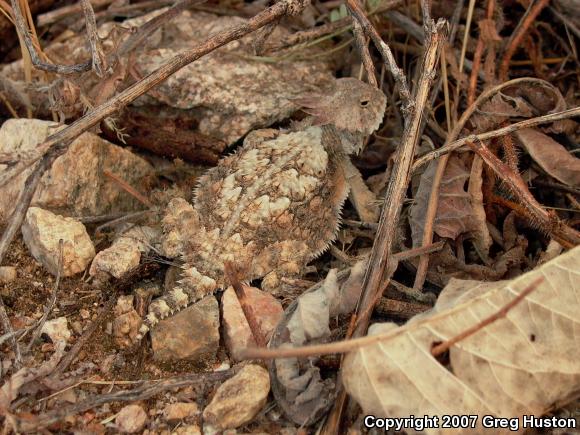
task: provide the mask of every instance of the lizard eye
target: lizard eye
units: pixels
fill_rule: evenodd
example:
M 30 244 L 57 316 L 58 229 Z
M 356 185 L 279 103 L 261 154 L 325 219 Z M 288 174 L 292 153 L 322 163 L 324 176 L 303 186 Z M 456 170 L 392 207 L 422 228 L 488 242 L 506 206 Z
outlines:
M 369 100 L 368 100 L 364 99 L 366 100 L 361 100 L 360 102 L 360 106 L 363 107 L 364 107 L 368 106 L 369 102 Z

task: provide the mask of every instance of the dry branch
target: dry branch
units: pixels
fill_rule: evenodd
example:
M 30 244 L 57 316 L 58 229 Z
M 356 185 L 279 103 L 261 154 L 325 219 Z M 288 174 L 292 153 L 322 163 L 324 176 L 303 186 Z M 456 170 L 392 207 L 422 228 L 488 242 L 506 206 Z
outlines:
M 500 160 L 481 142 L 475 143 L 467 141 L 470 148 L 477 153 L 504 183 L 508 190 L 515 196 L 526 211 L 527 218 L 532 226 L 540 229 L 545 233 L 550 235 L 559 243 L 563 246 L 570 248 L 580 244 L 580 233 L 562 222 L 554 212 L 547 211 L 540 205 L 529 191 L 521 176 Z
M 130 390 L 118 391 L 114 393 L 99 395 L 69 406 L 57 408 L 49 412 L 42 414 L 37 417 L 28 417 L 18 418 L 18 416 L 13 416 L 14 420 L 17 424 L 19 430 L 28 432 L 35 431 L 57 422 L 65 418 L 97 407 L 107 403 L 118 402 L 131 402 L 145 400 L 164 392 L 180 388 L 189 387 L 208 387 L 216 383 L 223 382 L 235 374 L 235 369 L 230 369 L 221 371 L 198 374 L 189 374 L 160 381 L 147 382 L 143 385 Z
M 398 151 L 391 178 L 385 196 L 385 204 L 382 211 L 377 232 L 364 281 L 361 299 L 357 308 L 358 313 L 372 313 L 369 307 L 373 301 L 378 301 L 377 292 L 381 289 L 396 240 L 396 227 L 393 223 L 398 222 L 408 184 L 412 162 L 419 139 L 419 131 L 421 127 L 424 114 L 424 107 L 428 97 L 431 85 L 435 76 L 435 68 L 438 63 L 438 59 L 440 48 L 446 36 L 446 22 L 441 20 L 437 24 L 432 23 L 428 29 L 427 39 L 427 48 L 423 61 L 422 72 L 413 100 L 414 110 L 406 125 L 401 145 Z M 354 337 L 364 335 L 368 325 L 369 315 L 358 318 Z

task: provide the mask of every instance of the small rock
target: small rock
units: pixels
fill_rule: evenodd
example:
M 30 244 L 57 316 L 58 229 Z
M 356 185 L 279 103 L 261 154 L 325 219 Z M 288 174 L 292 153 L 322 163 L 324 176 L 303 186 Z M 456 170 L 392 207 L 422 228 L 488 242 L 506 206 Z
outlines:
M 250 346 L 257 346 L 238 299 L 233 288 L 229 287 L 224 293 L 222 300 L 223 317 L 225 336 L 225 343 L 232 359 L 239 360 L 238 354 L 240 350 Z M 281 303 L 270 294 L 253 287 L 244 286 L 247 295 L 251 306 L 258 322 L 259 329 L 263 337 L 269 340 L 270 336 L 283 314 L 283 309 Z
M 137 405 L 128 405 L 121 409 L 115 420 L 116 425 L 118 430 L 124 433 L 135 433 L 142 430 L 147 420 L 147 415 L 141 406 Z
M 86 309 L 82 308 L 84 309 L 80 309 L 79 312 L 80 315 L 83 320 L 86 320 L 90 318 L 90 312 Z
M 42 328 L 41 332 L 46 334 L 49 336 L 53 343 L 55 343 L 59 341 L 63 341 L 67 342 L 71 337 L 71 333 L 68 328 L 67 322 L 67 318 L 63 316 L 49 321 L 45 322 Z
M 193 417 L 199 413 L 199 409 L 196 403 L 176 402 L 178 403 L 169 404 L 164 410 L 164 416 L 167 422 L 172 423 L 177 423 L 182 420 Z
M 204 421 L 210 425 L 222 429 L 233 429 L 241 426 L 251 421 L 266 403 L 270 387 L 270 383 L 268 371 L 259 365 L 247 365 L 236 375 L 222 384 L 218 389 L 210 404 L 206 407 L 203 413 Z
M 141 254 L 149 252 L 151 246 L 161 233 L 157 230 L 146 226 L 132 228 L 124 233 L 117 239 L 113 243 L 110 247 L 98 253 L 95 257 L 91 265 L 89 272 L 91 276 L 95 277 L 96 281 L 105 282 L 113 277 L 118 279 L 126 273 L 138 266 L 141 258 Z
M 17 279 L 17 270 L 15 267 L 11 266 L 0 266 L 0 283 L 9 283 Z
M 32 201 L 32 205 L 50 210 L 64 212 L 68 215 L 95 215 L 123 211 L 134 211 L 141 205 L 134 197 L 119 188 L 116 182 L 103 175 L 104 169 L 122 175 L 124 180 L 131 185 L 142 185 L 154 176 L 154 169 L 148 162 L 125 149 L 112 144 L 92 133 L 84 133 L 73 141 L 64 154 L 56 159 L 49 170 L 43 175 Z M 65 127 L 52 122 L 33 119 L 9 119 L 0 127 L 0 153 L 7 153 L 25 156 L 37 154 L 37 146 L 45 140 L 47 136 Z M 28 168 L 10 182 L 0 188 L 0 221 L 8 219 L 23 188 L 26 179 L 33 168 Z M 0 173 L 6 167 L 0 163 Z
M 59 239 L 63 239 L 63 263 L 62 276 L 71 276 L 84 270 L 95 255 L 95 248 L 83 224 L 72 218 L 63 217 L 37 207 L 30 207 L 27 212 L 22 228 L 23 239 L 34 258 L 38 261 L 53 275 L 57 275 L 58 271 L 59 249 Z
M 82 335 L 83 329 L 82 325 L 80 321 L 73 321 L 72 323 L 71 321 L 71 326 L 76 335 L 80 335 L 78 336 Z
M 113 335 L 118 348 L 126 348 L 138 343 L 137 335 L 142 322 L 141 316 L 136 311 L 133 307 L 133 295 L 119 296 L 115 310 L 115 318 L 112 327 Z
M 118 298 L 114 311 L 116 315 L 121 315 L 130 312 L 133 308 L 133 304 L 134 296 L 132 295 L 123 295 Z
M 171 433 L 175 435 L 201 435 L 201 431 L 198 425 L 187 425 L 185 426 L 181 426 L 177 428 L 173 431 Z
M 215 357 L 219 344 L 220 337 L 219 332 L 219 309 L 217 301 L 214 296 L 210 295 L 173 316 L 159 322 L 151 332 L 152 345 L 155 361 L 171 361 L 180 360 L 201 361 L 209 357 Z

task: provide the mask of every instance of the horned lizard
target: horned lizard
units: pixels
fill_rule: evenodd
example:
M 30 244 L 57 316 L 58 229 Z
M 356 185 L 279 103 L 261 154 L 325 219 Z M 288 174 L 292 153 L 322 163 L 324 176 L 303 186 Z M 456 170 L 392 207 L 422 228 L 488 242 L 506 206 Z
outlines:
M 333 91 L 296 101 L 311 115 L 294 131 L 259 130 L 249 134 L 237 152 L 222 159 L 217 165 L 200 178 L 193 206 L 183 199 L 172 199 L 163 220 L 166 252 L 180 254 L 184 262 L 182 279 L 177 287 L 152 302 L 139 332 L 139 339 L 157 322 L 225 285 L 224 263 L 228 261 L 238 265 L 246 282 L 263 277 L 262 288 L 275 288 L 281 276 L 298 275 L 305 265 L 324 251 L 337 234 L 342 206 L 349 192 L 348 177 L 344 164 L 350 154 L 360 152 L 365 138 L 382 124 L 387 99 L 380 90 L 353 78 L 336 79 Z

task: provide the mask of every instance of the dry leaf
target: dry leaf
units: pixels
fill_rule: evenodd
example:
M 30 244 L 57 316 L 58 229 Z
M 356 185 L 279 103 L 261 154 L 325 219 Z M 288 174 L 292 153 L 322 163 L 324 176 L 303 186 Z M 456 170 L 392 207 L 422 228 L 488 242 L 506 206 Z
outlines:
M 332 268 L 324 281 L 315 285 L 298 298 L 286 309 L 284 317 L 275 330 L 268 347 L 296 347 L 311 342 L 319 342 L 330 335 L 329 319 L 353 310 L 360 294 L 366 261 L 359 261 L 351 269 L 338 272 Z M 277 403 L 289 419 L 300 425 L 310 425 L 325 414 L 332 402 L 335 392 L 335 385 L 332 379 L 321 380 L 319 369 L 311 359 L 285 358 L 275 360 L 270 368 L 271 388 Z
M 490 415 L 505 417 L 520 417 L 524 415 L 541 415 L 551 410 L 554 404 L 564 405 L 580 393 L 580 280 L 580 246 L 537 268 L 511 281 L 492 283 L 454 280 L 445 288 L 433 310 L 414 318 L 404 326 L 398 327 L 392 323 L 372 325 L 369 335 L 384 335 L 390 338 L 348 354 L 344 362 L 344 386 L 362 407 L 364 413 L 382 417 L 402 417 L 445 414 Z M 447 341 L 493 314 L 513 299 L 541 275 L 545 280 L 506 316 L 451 347 L 449 367 L 444 367 L 430 353 L 433 343 Z M 444 433 L 443 429 L 428 429 L 427 433 Z
M 544 81 L 535 81 L 532 83 L 519 83 L 513 86 L 507 88 L 501 93 L 497 93 L 488 101 L 483 104 L 480 110 L 471 117 L 470 122 L 473 127 L 472 132 L 483 132 L 491 130 L 513 117 L 523 117 L 527 118 L 543 114 L 554 113 L 566 109 L 566 103 L 560 91 L 554 86 Z
M 530 128 L 517 131 L 516 135 L 520 142 L 534 160 L 541 167 L 550 175 L 559 181 L 569 186 L 580 187 L 580 159 L 575 157 L 563 146 L 545 134 L 538 130 Z
M 458 155 L 452 155 L 449 160 L 440 185 L 438 206 L 433 230 L 440 236 L 454 240 L 461 234 L 468 233 L 476 239 L 476 244 L 485 256 L 491 244 L 491 239 L 485 221 L 485 213 L 483 209 L 482 200 L 475 194 L 477 181 L 472 182 L 468 192 L 465 187 L 470 176 L 470 171 Z M 420 185 L 410 212 L 410 222 L 414 247 L 421 245 L 427 207 L 431 193 L 431 188 L 435 171 L 436 161 L 428 167 L 421 177 Z M 481 193 L 481 181 L 479 177 L 479 189 Z

